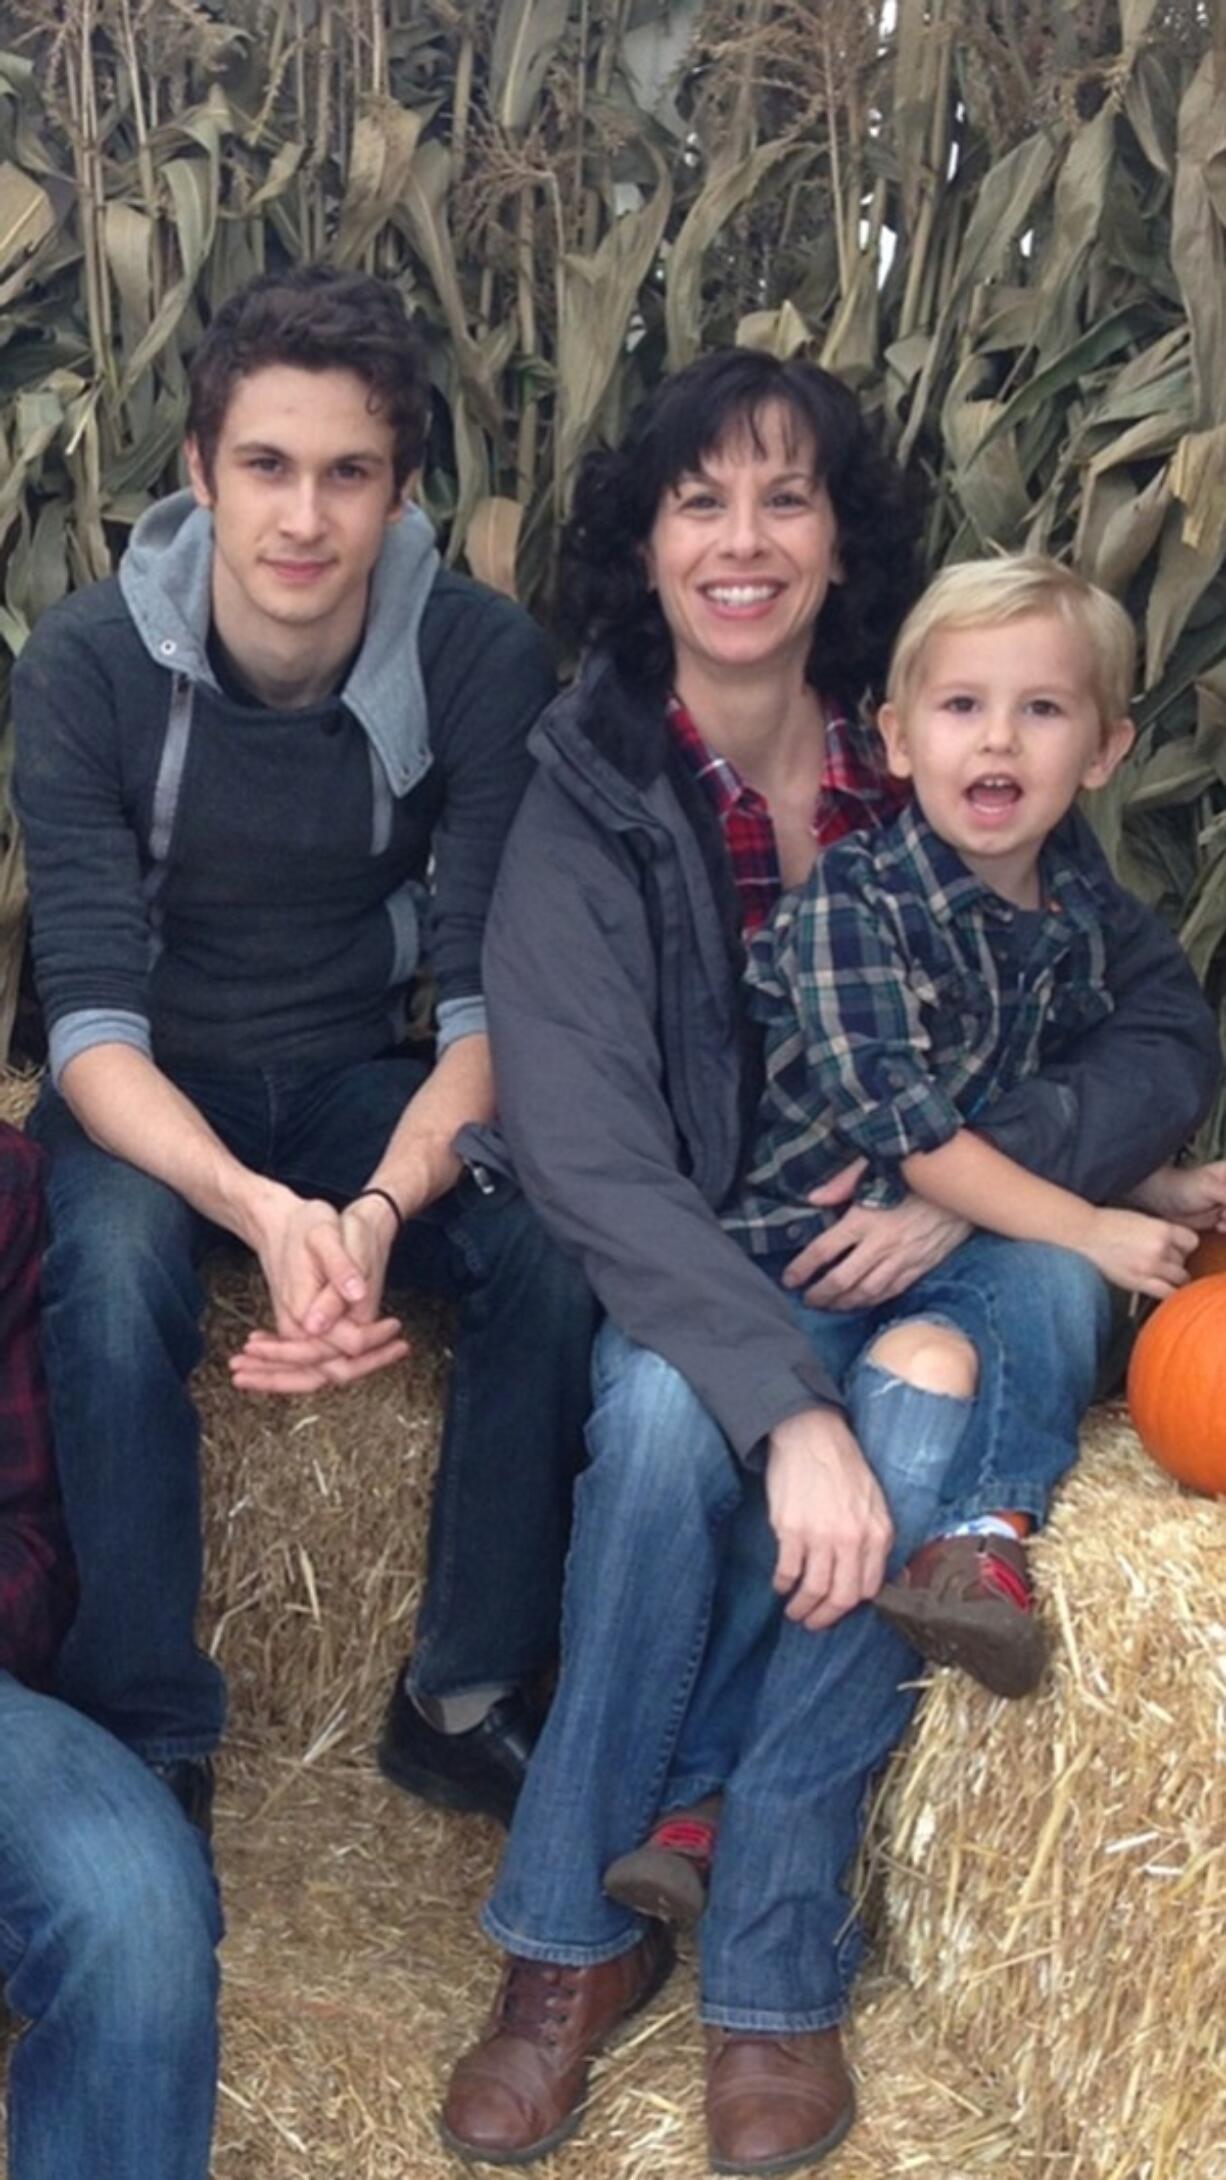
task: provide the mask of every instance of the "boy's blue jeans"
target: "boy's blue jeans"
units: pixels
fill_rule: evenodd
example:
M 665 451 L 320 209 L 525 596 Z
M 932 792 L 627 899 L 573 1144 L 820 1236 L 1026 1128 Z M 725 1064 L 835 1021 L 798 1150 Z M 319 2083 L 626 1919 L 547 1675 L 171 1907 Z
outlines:
M 222 1675 L 193 1640 L 201 1577 L 199 1423 L 186 1383 L 200 1356 L 204 1291 L 197 1267 L 216 1234 L 173 1190 L 91 1144 L 55 1091 L 45 1088 L 30 1125 L 50 1153 L 46 1183 L 50 1239 L 43 1270 L 44 1337 L 58 1465 L 80 1580 L 79 1613 L 59 1659 L 58 1692 L 149 1760 L 203 1754 L 215 1746 L 225 1718 Z M 468 1178 L 403 1229 L 389 1268 L 389 1280 L 458 1302 L 458 1325 L 429 1536 L 426 1593 L 416 1632 L 413 1680 L 428 1695 L 532 1675 L 553 1660 L 574 1470 L 583 1450 L 594 1306 L 582 1277 L 555 1249 L 517 1192 L 502 1182 L 487 1196 Z M 364 1186 L 425 1069 L 412 1060 L 391 1058 L 339 1068 L 287 1067 L 207 1074 L 179 1071 L 174 1079 L 241 1162 L 308 1195 L 344 1201 Z
M 216 1961 L 221 1919 L 207 1850 L 166 1787 L 112 1738 L 67 1707 L 0 1674 L 0 1989 L 13 2012 L 29 2024 L 12 2049 L 8 2085 L 8 2170 L 11 2180 L 64 2180 L 67 2175 L 95 2175 L 101 2180 L 206 2180 L 217 2076 Z
M 769 1585 L 775 1556 L 761 1481 L 737 1465 L 716 1425 L 672 1367 L 606 1325 L 597 1341 L 588 1467 L 578 1484 L 564 1605 L 562 1677 L 514 1821 L 484 1927 L 512 1953 L 585 1965 L 612 1957 L 635 1942 L 641 1926 L 601 1892 L 602 1870 L 643 1838 L 660 1809 L 719 1788 L 724 1798 L 711 1893 L 701 1932 L 702 2018 L 731 2027 L 802 2031 L 838 2020 L 858 1949 L 845 1883 L 870 1779 L 900 1735 L 914 1701 L 915 1652 L 867 1605 L 816 1635 L 785 1619 Z M 867 1313 L 816 1313 L 794 1304 L 818 1355 L 845 1384 L 852 1426 L 883 1487 L 895 1522 L 894 1567 L 952 1514 L 1012 1505 L 1041 1514 L 1050 1487 L 1071 1461 L 1106 1329 L 1106 1291 L 1092 1268 L 1072 1253 L 975 1236 L 897 1302 Z M 980 1354 L 980 1391 L 948 1476 L 923 1474 L 882 1398 L 885 1373 L 857 1358 L 876 1330 L 918 1316 L 965 1330 Z

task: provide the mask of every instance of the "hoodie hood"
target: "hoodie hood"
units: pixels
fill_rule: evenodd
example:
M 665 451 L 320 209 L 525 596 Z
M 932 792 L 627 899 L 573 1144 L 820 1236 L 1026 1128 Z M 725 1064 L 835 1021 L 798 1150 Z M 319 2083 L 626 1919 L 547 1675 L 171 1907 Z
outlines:
M 380 760 L 393 795 L 404 796 L 427 769 L 430 761 L 425 694 L 418 649 L 421 619 L 440 564 L 431 526 L 419 507 L 408 506 L 401 520 L 388 528 L 372 578 L 366 631 L 358 657 L 341 693 L 346 708 L 358 719 Z M 155 504 L 137 521 L 119 569 L 120 589 L 142 642 L 156 664 L 220 694 L 208 657 L 213 543 L 213 516 L 183 490 Z

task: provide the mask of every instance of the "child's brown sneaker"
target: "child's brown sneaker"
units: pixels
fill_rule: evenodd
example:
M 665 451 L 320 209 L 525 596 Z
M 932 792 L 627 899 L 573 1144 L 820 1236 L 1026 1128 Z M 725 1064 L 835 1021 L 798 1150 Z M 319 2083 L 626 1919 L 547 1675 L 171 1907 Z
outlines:
M 1018 1540 L 994 1535 L 960 1534 L 933 1539 L 921 1546 L 896 1577 L 885 1582 L 874 1601 L 878 1610 L 930 1661 L 963 1668 L 995 1694 L 1017 1697 L 1036 1688 L 1046 1660 L 1046 1641 L 1036 1615 L 1024 1548 Z
M 637 1912 L 684 1928 L 697 1923 L 705 1906 L 718 1821 L 719 1797 L 714 1795 L 688 1808 L 677 1809 L 660 1820 L 642 1845 L 613 1861 L 604 1873 L 603 1889 L 607 1897 Z

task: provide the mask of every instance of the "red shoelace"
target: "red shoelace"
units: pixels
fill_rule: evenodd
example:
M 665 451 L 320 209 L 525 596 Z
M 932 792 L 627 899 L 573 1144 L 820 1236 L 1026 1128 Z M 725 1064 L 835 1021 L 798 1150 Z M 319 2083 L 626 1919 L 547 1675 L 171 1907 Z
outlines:
M 989 1548 L 982 1553 L 979 1578 L 986 1588 L 993 1589 L 1021 1612 L 1028 1613 L 1034 1611 L 1034 1599 L 1026 1580 L 1007 1562 L 995 1555 Z
M 683 1814 L 679 1814 L 662 1821 L 652 1832 L 650 1840 L 651 1847 L 680 1854 L 700 1863 L 709 1863 L 712 1857 L 716 1827 L 712 1821 Z

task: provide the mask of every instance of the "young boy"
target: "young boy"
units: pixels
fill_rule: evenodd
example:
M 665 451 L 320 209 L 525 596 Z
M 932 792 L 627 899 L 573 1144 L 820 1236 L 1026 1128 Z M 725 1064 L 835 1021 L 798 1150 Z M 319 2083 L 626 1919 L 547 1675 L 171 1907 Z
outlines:
M 1121 606 L 1075 573 L 1037 556 L 947 568 L 920 600 L 901 630 L 879 721 L 891 772 L 913 782 L 915 801 L 889 827 L 848 837 L 822 855 L 806 888 L 787 898 L 753 948 L 748 976 L 765 1030 L 767 1083 L 742 1198 L 726 1222 L 752 1254 L 771 1262 L 794 1252 L 797 1209 L 854 1154 L 864 1159 L 861 1199 L 884 1205 L 908 1188 L 994 1234 L 1062 1245 L 1083 1254 L 1115 1285 L 1161 1298 L 1181 1283 L 1198 1228 L 1226 1223 L 1226 1163 L 1195 1170 L 1165 1166 L 1133 1194 L 1134 1209 L 1099 1208 L 1021 1168 L 973 1130 L 994 1098 L 1112 1013 L 1104 976 L 1104 926 L 1117 888 L 1063 823 L 1079 791 L 1104 786 L 1132 744 L 1133 629 Z M 1020 1537 L 1031 1523 L 1005 1510 L 938 1533 L 879 1594 L 878 1605 L 930 1658 L 965 1665 L 1001 1693 L 1021 1693 L 1042 1664 L 1038 1633 L 1020 1686 L 982 1640 L 992 1612 L 983 1583 L 1029 1602 Z M 915 1288 L 866 1327 L 916 1315 Z

